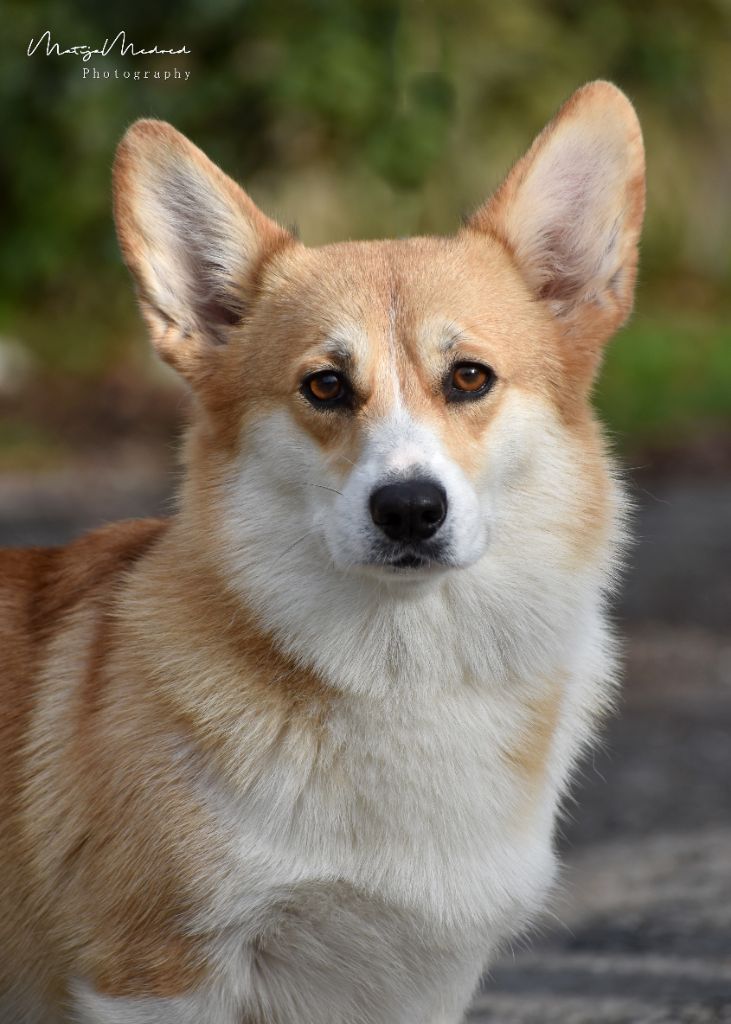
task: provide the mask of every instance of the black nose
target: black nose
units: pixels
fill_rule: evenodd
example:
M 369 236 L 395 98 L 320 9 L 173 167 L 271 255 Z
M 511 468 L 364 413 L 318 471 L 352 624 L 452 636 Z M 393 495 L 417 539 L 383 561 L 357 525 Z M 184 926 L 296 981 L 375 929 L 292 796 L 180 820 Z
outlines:
M 442 487 L 430 481 L 417 479 L 404 482 L 385 485 L 373 492 L 370 498 L 370 511 L 373 522 L 391 539 L 405 542 L 426 540 L 435 534 L 446 518 L 447 510 L 447 495 Z

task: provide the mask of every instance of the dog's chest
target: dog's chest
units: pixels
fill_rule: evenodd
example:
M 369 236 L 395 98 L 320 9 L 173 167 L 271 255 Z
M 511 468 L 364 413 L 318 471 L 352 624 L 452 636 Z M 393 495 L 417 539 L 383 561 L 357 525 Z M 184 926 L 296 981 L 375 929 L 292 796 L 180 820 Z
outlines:
M 294 949 L 310 948 L 315 937 L 322 956 L 342 958 L 348 948 L 351 963 L 371 957 L 419 971 L 416 965 L 472 949 L 478 960 L 487 955 L 492 944 L 536 905 L 552 873 L 549 828 L 539 828 L 522 801 L 521 782 L 511 767 L 509 753 L 522 728 L 518 705 L 500 694 L 469 687 L 458 696 L 433 695 L 424 701 L 345 702 L 331 713 L 313 744 L 293 729 L 257 783 L 241 796 L 219 800 L 219 812 L 227 818 L 227 866 L 213 910 L 217 925 L 237 934 L 237 948 L 264 950 L 280 965 Z

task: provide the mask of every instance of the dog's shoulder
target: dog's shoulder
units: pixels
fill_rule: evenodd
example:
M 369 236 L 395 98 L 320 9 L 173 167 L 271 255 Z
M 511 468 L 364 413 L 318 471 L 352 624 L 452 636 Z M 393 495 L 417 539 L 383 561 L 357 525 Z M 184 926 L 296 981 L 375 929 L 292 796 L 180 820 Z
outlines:
M 41 628 L 87 595 L 106 580 L 126 570 L 149 550 L 167 529 L 168 521 L 163 519 L 144 519 L 118 522 L 87 533 L 65 546 L 0 549 L 0 629 L 17 634 L 18 618 L 25 612 L 29 625 Z
M 153 546 L 167 529 L 167 521 L 158 518 L 116 523 L 88 533 L 65 546 L 16 549 L 0 549 L 0 648 L 3 652 L 3 669 L 0 673 L 0 688 L 5 708 L 14 705 L 13 695 L 16 690 L 25 691 L 30 687 L 36 662 L 48 639 L 60 628 L 65 615 L 99 589 L 122 575 Z

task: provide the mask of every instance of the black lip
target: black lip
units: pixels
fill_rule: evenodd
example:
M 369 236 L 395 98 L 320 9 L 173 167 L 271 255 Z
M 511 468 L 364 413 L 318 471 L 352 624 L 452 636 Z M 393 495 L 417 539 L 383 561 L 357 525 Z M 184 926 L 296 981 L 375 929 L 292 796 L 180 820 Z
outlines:
M 412 553 L 407 553 L 391 561 L 389 564 L 395 568 L 401 568 L 416 569 L 428 567 L 431 560 Z
M 409 571 L 424 571 L 429 569 L 449 566 L 451 562 L 450 552 L 448 546 L 442 543 L 423 543 L 421 544 L 410 544 L 374 545 L 371 550 L 368 564 L 396 571 L 404 570 Z

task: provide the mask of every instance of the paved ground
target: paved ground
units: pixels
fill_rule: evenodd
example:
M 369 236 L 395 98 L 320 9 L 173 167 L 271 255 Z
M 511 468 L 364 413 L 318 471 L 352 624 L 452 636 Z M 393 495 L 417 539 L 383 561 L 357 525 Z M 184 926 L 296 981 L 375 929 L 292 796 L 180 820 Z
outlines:
M 474 1024 L 693 1024 L 731 1021 L 731 640 L 728 629 L 731 614 L 731 485 L 718 481 L 669 480 L 638 486 L 637 546 L 619 614 L 628 643 L 623 707 L 606 732 L 604 748 L 585 766 L 561 832 L 565 866 L 562 894 L 539 932 L 495 966 L 468 1019 Z M 55 543 L 103 520 L 168 510 L 169 500 L 156 463 L 142 464 L 133 452 L 127 461 L 88 466 L 79 477 L 47 476 L 32 485 L 22 476 L 0 480 L 0 543 Z

